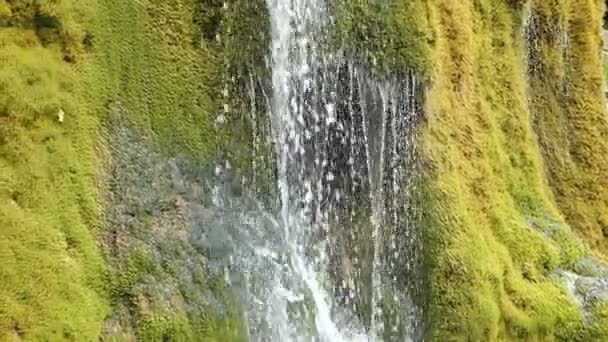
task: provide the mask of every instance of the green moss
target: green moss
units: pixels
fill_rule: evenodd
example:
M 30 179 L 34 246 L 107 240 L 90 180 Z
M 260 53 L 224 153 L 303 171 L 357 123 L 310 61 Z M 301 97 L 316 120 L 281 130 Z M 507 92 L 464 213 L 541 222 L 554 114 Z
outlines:
M 213 119 L 223 111 L 226 60 L 240 64 L 240 59 L 230 57 L 222 23 L 230 15 L 222 10 L 222 4 L 215 1 L 174 0 L 160 4 L 150 1 L 107 1 L 101 4 L 94 40 L 99 48 L 98 62 L 108 73 L 104 84 L 112 99 L 118 103 L 124 115 L 118 120 L 128 120 L 130 124 L 126 125 L 143 137 L 150 154 L 154 154 L 153 162 L 160 166 L 168 156 L 185 155 L 195 163 L 203 163 L 216 155 L 226 144 L 226 132 L 215 127 Z M 226 308 L 201 307 L 201 303 L 212 299 L 208 292 L 213 290 L 213 284 L 202 269 L 196 271 L 193 279 L 188 279 L 188 260 L 202 257 L 191 251 L 192 247 L 169 239 L 163 243 L 154 240 L 150 230 L 155 220 L 145 215 L 159 215 L 155 208 L 145 212 L 136 212 L 134 219 L 143 223 L 132 231 L 123 232 L 129 254 L 128 258 L 118 255 L 113 262 L 113 299 L 118 314 L 124 305 L 130 319 L 122 320 L 121 324 L 133 324 L 133 335 L 145 341 L 199 341 L 243 340 L 242 317 L 230 310 L 236 310 L 225 300 Z M 106 338 L 115 337 L 110 331 Z M 163 196 L 160 201 L 168 200 Z
M 150 136 L 153 148 L 166 155 L 183 153 L 199 161 L 209 158 L 216 150 L 216 136 L 212 121 L 221 99 L 222 45 L 204 34 L 213 27 L 213 15 L 197 16 L 197 1 L 179 0 L 160 3 L 149 1 L 1 0 L 0 6 L 0 177 L 0 341 L 17 336 L 31 340 L 93 340 L 99 338 L 105 319 L 111 311 L 109 297 L 119 293 L 127 297 L 143 278 L 153 276 L 157 270 L 146 255 L 133 254 L 120 277 L 112 279 L 96 243 L 103 226 L 101 209 L 103 202 L 99 174 L 107 169 L 106 128 L 110 122 L 108 104 L 117 102 L 126 107 L 124 119 L 133 122 L 142 135 Z M 188 319 L 186 314 L 151 310 L 142 317 L 137 332 L 153 339 L 170 331 L 178 341 L 195 336 L 201 324 Z M 240 318 L 235 316 L 227 324 L 219 317 L 208 319 L 206 335 L 222 341 L 221 336 L 233 336 Z M 221 8 L 221 4 L 205 4 L 206 8 Z
M 112 290 L 115 296 L 131 296 L 135 295 L 134 290 L 135 285 L 141 282 L 142 278 L 147 275 L 153 275 L 159 272 L 155 272 L 155 264 L 151 257 L 142 252 L 134 250 L 136 251 L 131 251 L 131 255 L 127 259 L 126 265 L 124 265 L 124 269 L 118 271 L 115 280 L 115 285 L 113 285 Z
M 588 323 L 554 275 L 559 268 L 570 268 L 590 250 L 606 254 L 608 223 L 608 134 L 602 90 L 600 19 L 604 4 L 597 0 L 510 1 L 506 0 L 391 1 L 387 3 L 353 0 L 336 3 L 337 43 L 349 53 L 371 64 L 381 76 L 410 67 L 429 81 L 426 122 L 421 136 L 427 172 L 423 193 L 430 273 L 432 337 L 437 340 L 531 340 L 602 341 L 607 339 L 606 305 L 594 307 Z M 268 71 L 258 65 L 269 39 L 263 34 L 247 40 L 267 15 L 258 1 L 233 2 L 227 10 L 217 1 L 172 0 L 161 2 L 150 1 L 1 0 L 0 11 L 0 227 L 0 340 L 18 336 L 33 340 L 92 340 L 98 338 L 110 307 L 109 295 L 128 298 L 127 302 L 136 305 L 134 333 L 143 340 L 243 340 L 239 314 L 215 315 L 217 308 L 209 307 L 201 315 L 184 311 L 185 305 L 166 305 L 160 297 L 139 298 L 149 278 L 179 276 L 179 253 L 160 268 L 149 254 L 134 252 L 126 259 L 121 275 L 107 281 L 108 271 L 96 243 L 102 220 L 97 172 L 103 169 L 109 103 L 121 103 L 129 120 L 165 155 L 184 153 L 201 162 L 222 149 L 242 167 L 248 163 L 250 129 L 244 121 L 243 84 L 230 84 L 229 100 L 222 92 L 231 75 L 265 77 Z M 526 39 L 522 25 L 526 8 L 530 8 L 539 27 L 529 76 L 525 76 Z M 227 127 L 217 130 L 212 120 L 225 102 L 231 105 Z M 221 293 L 222 285 L 198 275 L 200 285 Z M 185 299 L 197 292 L 184 288 Z
M 207 341 L 211 342 L 234 341 L 246 341 L 246 336 L 242 335 L 243 330 L 241 325 L 242 318 L 238 315 L 230 318 L 218 320 L 213 318 L 202 316 L 193 322 L 185 313 L 163 314 L 155 313 L 143 316 L 138 324 L 139 328 L 138 337 L 143 340 L 148 341 Z
M 538 36 L 538 72 L 531 74 L 531 108 L 534 115 L 534 123 L 542 149 L 546 171 L 556 202 L 574 229 L 595 251 L 606 253 L 608 240 L 608 220 L 606 216 L 608 201 L 608 183 L 605 174 L 608 164 L 608 147 L 607 143 L 608 131 L 603 94 L 602 60 L 599 52 L 602 44 L 600 19 L 603 12 L 603 3 L 599 1 L 587 2 L 570 0 L 553 3 L 535 2 L 533 8 L 538 14 L 541 25 Z M 560 39 L 565 40 L 561 45 L 555 42 Z
M 359 58 L 373 66 L 373 70 L 381 75 L 390 75 L 395 71 L 410 68 L 424 76 L 428 75 L 431 69 L 430 58 L 431 47 L 434 37 L 428 21 L 430 7 L 428 3 L 421 1 L 372 1 L 350 0 L 336 3 L 336 38 L 337 44 L 346 49 L 352 55 Z
M 603 341 L 608 335 L 608 302 L 600 305 L 595 306 L 592 310 L 594 320 L 591 325 L 588 329 L 588 337 L 587 341 Z
M 608 58 L 606 57 L 606 53 L 603 53 L 603 64 L 602 62 L 603 68 L 603 74 L 605 82 L 608 80 Z M 606 89 L 605 86 L 604 89 Z
M 558 269 L 571 267 L 588 252 L 570 229 L 569 223 L 579 232 L 580 223 L 571 219 L 560 198 L 560 189 L 546 179 L 546 173 L 555 174 L 564 170 L 547 162 L 548 144 L 562 148 L 577 135 L 590 145 L 589 137 L 599 135 L 585 124 L 586 132 L 557 134 L 555 130 L 531 124 L 537 119 L 536 107 L 542 107 L 549 121 L 559 117 L 562 104 L 538 104 L 533 96 L 529 105 L 529 89 L 535 94 L 536 87 L 567 78 L 572 81 L 584 74 L 590 82 L 601 70 L 599 64 L 579 62 L 586 70 L 568 70 L 562 59 L 550 70 L 532 70 L 540 79 L 529 88 L 526 74 L 526 39 L 523 35 L 524 3 L 496 0 L 484 0 L 472 2 L 445 1 L 432 5 L 430 23 L 437 38 L 433 54 L 432 84 L 427 95 L 427 121 L 423 131 L 424 158 L 427 165 L 424 226 L 428 229 L 427 252 L 430 265 L 432 336 L 435 340 L 584 340 L 584 325 L 582 315 L 574 301 L 552 274 Z M 543 3 L 542 10 L 553 11 L 551 16 L 540 17 L 541 24 L 546 18 L 555 18 L 555 12 L 569 14 L 574 2 Z M 583 153 L 590 159 L 604 157 L 600 144 Z M 570 176 L 582 185 L 592 172 L 599 172 L 594 168 Z M 593 30 L 593 25 L 577 26 L 573 24 L 568 34 L 574 37 L 584 31 Z M 599 92 L 599 85 L 592 82 L 588 85 L 580 84 L 581 92 Z M 582 100 L 590 108 L 603 103 L 600 96 Z M 541 61 L 560 57 L 555 53 L 531 57 Z M 601 130 L 606 124 L 596 117 L 593 130 Z M 573 201 L 570 192 L 567 206 L 582 206 L 582 202 Z M 569 103 L 562 106 L 576 111 L 577 106 Z M 586 203 L 587 208 L 597 208 L 602 204 Z M 556 38 L 545 43 L 556 48 Z M 573 93 L 573 99 L 581 99 L 586 95 Z M 582 11 L 586 15 L 596 15 L 600 12 Z M 556 129 L 569 125 L 563 123 L 553 125 Z M 593 53 L 590 44 L 582 50 Z M 561 31 L 543 30 L 556 35 Z M 603 193 L 598 184 L 597 194 Z
M 158 148 L 166 154 L 186 153 L 200 159 L 208 158 L 215 148 L 213 118 L 218 109 L 221 91 L 221 63 L 218 56 L 219 45 L 201 38 L 199 27 L 194 25 L 196 2 L 187 0 L 175 0 L 158 4 L 147 1 L 105 1 L 100 4 L 94 37 L 102 66 L 107 72 L 106 85 L 111 96 L 117 99 L 128 109 L 129 119 L 154 137 Z
M 156 311 L 152 311 L 153 313 L 142 316 L 138 324 L 139 328 L 138 334 L 138 338 L 147 341 L 205 341 L 212 342 L 235 341 L 245 341 L 247 337 L 243 334 L 242 319 L 237 313 L 227 318 L 219 319 L 213 316 L 209 317 L 202 315 L 193 321 L 184 313 L 160 314 Z
M 78 64 L 80 70 L 66 62 L 71 51 L 82 49 L 79 26 L 68 13 L 76 6 L 83 10 L 91 3 L 64 1 L 61 5 L 49 2 L 2 1 L 3 8 L 11 15 L 0 29 L 0 189 L 0 240 L 2 245 L 0 273 L 0 340 L 18 336 L 33 340 L 69 340 L 94 339 L 101 332 L 101 323 L 109 309 L 103 278 L 105 267 L 96 243 L 96 237 L 101 225 L 95 186 L 95 168 L 97 164 L 94 134 L 100 128 L 96 110 L 101 108 L 100 97 L 88 94 L 96 87 L 90 82 L 87 63 Z M 59 122 L 58 112 L 64 111 L 64 123 Z M 84 10 L 82 20 L 91 20 Z

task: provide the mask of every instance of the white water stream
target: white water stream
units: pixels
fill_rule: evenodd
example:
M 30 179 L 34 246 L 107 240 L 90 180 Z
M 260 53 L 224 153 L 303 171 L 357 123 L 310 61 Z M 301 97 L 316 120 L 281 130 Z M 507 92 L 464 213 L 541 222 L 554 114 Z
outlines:
M 419 255 L 414 217 L 417 213 L 411 194 L 415 191 L 416 155 L 414 127 L 420 112 L 417 90 L 419 86 L 414 75 L 406 72 L 392 80 L 375 81 L 355 60 L 328 48 L 327 40 L 333 22 L 324 0 L 266 0 L 271 20 L 271 58 L 272 92 L 262 104 L 256 104 L 256 80 L 249 78 L 252 131 L 257 132 L 256 108 L 266 107 L 269 111 L 272 144 L 275 148 L 277 194 L 275 215 L 258 203 L 245 205 L 224 197 L 220 188 L 214 196 L 218 207 L 240 208 L 232 218 L 225 214 L 222 221 L 235 243 L 230 258 L 229 282 L 243 291 L 250 341 L 420 341 L 422 312 L 414 297 L 418 295 L 415 274 Z M 257 156 L 260 137 L 254 136 L 254 152 Z M 254 161 L 253 172 L 259 169 Z

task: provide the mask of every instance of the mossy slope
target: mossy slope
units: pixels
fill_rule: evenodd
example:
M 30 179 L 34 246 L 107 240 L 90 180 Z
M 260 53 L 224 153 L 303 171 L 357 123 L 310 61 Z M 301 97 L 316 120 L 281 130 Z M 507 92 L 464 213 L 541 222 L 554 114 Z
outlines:
M 500 340 L 602 340 L 608 337 L 596 329 L 606 322 L 600 315 L 584 324 L 581 311 L 555 273 L 560 269 L 567 269 L 587 253 L 584 245 L 599 247 L 604 188 L 599 170 L 606 174 L 603 132 L 607 128 L 601 92 L 601 67 L 599 61 L 599 31 L 593 20 L 599 21 L 601 14 L 599 3 L 573 1 L 532 3 L 495 0 L 428 2 L 436 41 L 427 100 L 427 117 L 422 140 L 428 173 L 425 184 L 425 227 L 429 233 L 432 303 L 430 313 L 433 339 L 440 340 L 495 341 Z M 536 94 L 557 78 L 545 70 L 538 71 L 540 81 L 527 75 L 530 54 L 526 32 L 526 14 L 530 9 L 534 14 L 549 9 L 563 16 L 569 24 L 564 32 L 541 28 L 546 35 L 566 34 L 574 44 L 567 49 L 580 56 L 576 64 L 556 66 L 554 71 L 567 72 L 568 83 L 572 85 L 571 102 L 555 107 L 540 105 L 545 114 L 537 114 Z M 563 182 L 553 176 L 565 174 L 550 146 L 565 146 L 572 143 L 571 156 L 580 154 L 589 168 L 569 167 L 568 180 Z M 561 110 L 575 112 L 577 124 L 554 124 L 555 129 L 571 126 L 571 131 L 561 136 L 538 121 L 555 120 Z M 555 65 L 556 56 L 542 51 L 531 68 L 539 68 L 537 63 Z M 581 16 L 591 19 L 592 23 L 581 24 Z M 539 25 L 545 25 L 547 18 L 541 16 Z M 566 195 L 563 188 L 572 188 Z M 583 222 L 574 217 L 585 217 Z
M 604 9 L 602 1 L 565 1 L 538 2 L 532 6 L 538 22 L 538 28 L 532 33 L 536 48 L 535 64 L 530 76 L 530 94 L 534 125 L 537 131 L 545 162 L 547 175 L 558 205 L 571 225 L 595 251 L 606 254 L 608 250 L 608 147 L 608 124 L 603 94 L 601 17 Z
M 96 148 L 95 132 L 100 128 L 97 110 L 101 107 L 96 85 L 91 82 L 93 70 L 87 62 L 76 60 L 75 56 L 88 48 L 86 33 L 78 20 L 91 20 L 89 8 L 94 2 L 84 1 L 79 4 L 69 1 L 59 3 L 43 1 L 0 1 L 0 158 L 0 340 L 20 337 L 35 340 L 91 340 L 100 334 L 102 320 L 109 310 L 109 304 L 104 295 L 104 264 L 96 244 L 96 235 L 101 227 L 95 186 Z M 61 110 L 64 114 L 63 123 L 59 119 Z
M 30 340 L 95 340 L 101 336 L 105 320 L 114 309 L 120 270 L 131 266 L 105 263 L 98 241 L 106 227 L 102 208 L 113 205 L 104 201 L 105 174 L 116 165 L 109 156 L 110 108 L 117 103 L 126 110 L 123 117 L 139 135 L 147 137 L 150 149 L 164 156 L 182 154 L 196 162 L 203 162 L 213 156 L 218 148 L 213 120 L 222 100 L 221 87 L 224 66 L 223 45 L 216 39 L 222 15 L 221 3 L 214 1 L 179 0 L 158 2 L 150 1 L 1 0 L 0 6 L 0 227 L 0 340 L 15 338 Z M 135 323 L 139 337 L 148 340 L 179 339 L 223 339 L 238 333 L 232 322 L 224 322 L 209 311 L 204 320 L 192 321 L 182 312 L 172 316 L 163 311 L 148 310 L 143 320 Z M 134 337 L 117 333 L 107 339 Z M 150 268 L 135 267 L 141 271 L 152 273 Z

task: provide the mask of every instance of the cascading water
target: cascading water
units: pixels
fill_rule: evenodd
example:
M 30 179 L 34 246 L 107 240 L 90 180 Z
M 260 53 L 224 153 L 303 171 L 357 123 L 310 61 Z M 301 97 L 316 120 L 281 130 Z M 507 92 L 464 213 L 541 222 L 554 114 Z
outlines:
M 421 86 L 412 72 L 381 81 L 374 80 L 363 64 L 341 52 L 332 51 L 328 43 L 332 22 L 325 0 L 267 0 L 272 29 L 271 50 L 272 95 L 260 101 L 256 96 L 257 83 L 252 76 L 248 79 L 250 99 L 252 132 L 257 132 L 256 110 L 268 107 L 272 142 L 275 149 L 277 187 L 276 214 L 254 201 L 235 200 L 219 187 L 215 193 L 215 204 L 223 212 L 211 226 L 229 235 L 232 246 L 229 255 L 228 280 L 232 286 L 242 290 L 251 341 L 420 341 L 423 335 L 423 320 L 418 271 L 421 254 L 415 227 L 417 211 L 412 195 L 415 191 L 417 169 L 415 128 L 421 112 Z M 256 154 L 260 138 L 254 134 L 254 150 Z M 254 174 L 259 168 L 253 164 Z
M 322 126 L 336 124 L 335 101 L 336 91 L 327 91 L 323 73 L 317 70 L 325 67 L 314 42 L 315 34 L 320 34 L 328 23 L 323 20 L 322 14 L 327 12 L 320 1 L 301 0 L 289 1 L 269 0 L 268 4 L 272 21 L 272 76 L 273 94 L 271 120 L 276 149 L 281 212 L 280 221 L 288 251 L 287 268 L 300 279 L 289 279 L 289 283 L 300 282 L 294 289 L 278 284 L 279 288 L 289 294 L 297 290 L 307 292 L 314 306 L 314 312 L 309 312 L 304 306 L 303 317 L 293 317 L 305 322 L 307 317 L 313 316 L 315 330 L 308 333 L 306 327 L 297 328 L 292 325 L 293 319 L 288 318 L 287 307 L 284 303 L 275 310 L 279 313 L 273 323 L 278 323 L 273 332 L 273 337 L 283 340 L 290 339 L 294 340 L 316 338 L 328 341 L 341 341 L 347 338 L 331 318 L 331 296 L 323 284 L 329 280 L 322 276 L 327 273 L 327 237 L 330 229 L 328 211 L 323 208 L 330 196 L 326 183 L 335 179 L 328 167 L 327 142 L 314 137 L 323 135 Z M 358 339 L 355 334 L 349 338 Z M 339 199 L 339 193 L 333 194 Z M 300 293 L 301 298 L 307 293 Z

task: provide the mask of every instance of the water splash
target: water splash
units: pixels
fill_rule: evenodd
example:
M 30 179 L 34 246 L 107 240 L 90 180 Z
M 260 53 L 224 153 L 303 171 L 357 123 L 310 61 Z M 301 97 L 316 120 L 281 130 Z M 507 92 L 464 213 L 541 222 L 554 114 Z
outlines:
M 419 290 L 417 275 L 420 256 L 416 228 L 417 212 L 412 195 L 415 191 L 417 168 L 415 128 L 422 110 L 421 86 L 414 73 L 408 71 L 394 77 L 376 80 L 357 59 L 344 52 L 332 50 L 328 41 L 333 20 L 324 0 L 267 0 L 272 29 L 271 52 L 272 94 L 259 103 L 258 83 L 251 75 L 248 81 L 255 159 L 259 153 L 260 138 L 257 134 L 259 108 L 267 108 L 276 163 L 277 198 L 273 210 L 251 200 L 247 203 L 226 196 L 227 191 L 215 191 L 217 207 L 231 209 L 210 225 L 231 236 L 232 246 L 228 274 L 231 285 L 242 290 L 250 337 L 254 341 L 403 341 L 422 340 L 422 310 L 416 298 Z M 253 163 L 254 179 L 260 170 L 259 164 Z

